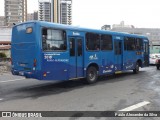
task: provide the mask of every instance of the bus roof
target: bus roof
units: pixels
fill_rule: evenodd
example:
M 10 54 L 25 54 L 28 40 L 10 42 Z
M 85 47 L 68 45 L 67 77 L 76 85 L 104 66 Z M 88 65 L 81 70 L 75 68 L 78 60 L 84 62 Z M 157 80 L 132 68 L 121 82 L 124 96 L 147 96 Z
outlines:
M 77 31 L 90 32 L 102 34 L 107 34 L 118 35 L 122 36 L 135 37 L 143 38 L 148 39 L 146 36 L 142 35 L 132 34 L 128 33 L 120 32 L 105 30 L 101 30 L 88 28 L 84 28 L 70 25 L 66 25 L 62 24 L 54 23 L 44 21 L 40 21 L 34 20 L 33 21 L 29 21 L 18 24 L 13 27 L 15 27 L 20 25 L 32 23 L 36 23 L 40 25 L 41 26 L 47 27 L 50 28 L 54 27 L 57 28 L 62 29 L 73 30 Z

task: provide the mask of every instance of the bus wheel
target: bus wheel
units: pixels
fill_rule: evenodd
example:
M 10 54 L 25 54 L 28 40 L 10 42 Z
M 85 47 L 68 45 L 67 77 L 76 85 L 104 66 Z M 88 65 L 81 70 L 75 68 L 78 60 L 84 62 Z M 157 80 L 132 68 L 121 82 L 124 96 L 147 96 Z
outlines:
M 92 66 L 88 68 L 87 71 L 86 77 L 87 83 L 92 84 L 90 83 L 95 83 L 96 82 L 98 77 L 97 70 L 95 67 Z
M 139 63 L 137 61 L 135 68 L 134 70 L 133 68 L 133 73 L 138 74 L 139 72 Z
M 157 66 L 157 70 L 159 70 L 159 66 Z

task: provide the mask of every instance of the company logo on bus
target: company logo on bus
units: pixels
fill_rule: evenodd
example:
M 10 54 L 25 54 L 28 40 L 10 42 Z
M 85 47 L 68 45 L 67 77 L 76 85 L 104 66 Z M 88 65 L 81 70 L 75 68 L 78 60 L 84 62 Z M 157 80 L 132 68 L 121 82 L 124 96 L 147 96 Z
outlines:
M 149 41 L 145 39 L 144 42 L 148 42 Z
M 97 60 L 98 58 L 96 54 L 94 55 L 89 56 L 89 59 L 92 60 Z
M 121 39 L 121 37 L 120 36 L 116 36 L 116 39 Z
M 77 32 L 73 32 L 73 35 L 75 35 L 79 36 L 81 34 Z

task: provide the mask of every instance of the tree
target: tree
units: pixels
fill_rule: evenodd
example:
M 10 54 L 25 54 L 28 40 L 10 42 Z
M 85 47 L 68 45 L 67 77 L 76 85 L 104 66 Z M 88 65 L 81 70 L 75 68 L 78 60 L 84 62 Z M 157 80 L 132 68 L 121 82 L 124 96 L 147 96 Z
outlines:
M 0 53 L 0 58 L 6 58 L 7 57 L 5 53 Z

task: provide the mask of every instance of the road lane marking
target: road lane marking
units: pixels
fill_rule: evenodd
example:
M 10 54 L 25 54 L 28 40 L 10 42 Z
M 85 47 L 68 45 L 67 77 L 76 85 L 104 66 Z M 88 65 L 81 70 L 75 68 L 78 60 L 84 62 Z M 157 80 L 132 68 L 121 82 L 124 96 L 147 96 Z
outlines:
M 131 111 L 146 105 L 151 103 L 148 101 L 144 101 L 139 103 L 128 107 L 120 110 L 118 111 Z
M 0 102 L 1 101 L 4 99 L 0 98 Z
M 12 82 L 24 80 L 26 78 L 22 78 L 20 79 L 8 80 L 4 81 L 0 81 L 0 83 L 3 83 Z

